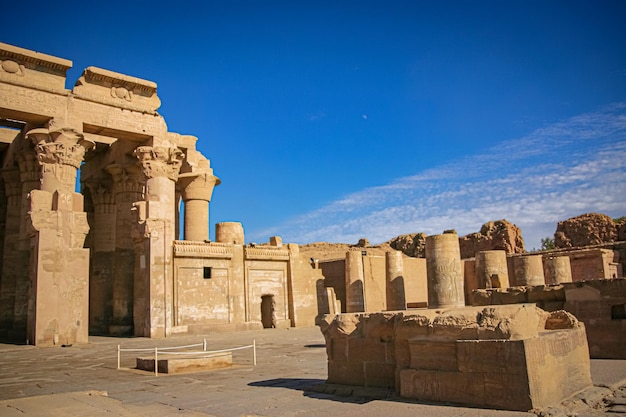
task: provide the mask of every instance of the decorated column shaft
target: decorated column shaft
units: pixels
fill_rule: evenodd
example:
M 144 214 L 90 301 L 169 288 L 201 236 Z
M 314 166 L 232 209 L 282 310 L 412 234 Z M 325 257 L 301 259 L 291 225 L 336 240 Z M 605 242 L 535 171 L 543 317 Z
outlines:
M 533 286 L 544 285 L 545 281 L 543 269 L 542 256 L 540 255 L 530 255 L 526 256 L 518 256 L 513 259 L 516 282 L 518 286 Z
M 8 330 L 13 328 L 15 315 L 14 315 L 17 278 L 20 274 L 26 276 L 22 279 L 27 283 L 27 270 L 24 265 L 19 265 L 18 260 L 16 243 L 19 238 L 20 216 L 20 211 L 22 198 L 20 176 L 19 170 L 15 169 L 2 171 L 4 183 L 6 199 L 5 231 L 3 244 L 4 246 L 0 279 L 0 329 L 6 330 L 8 336 Z
M 110 335 L 133 335 L 134 316 L 134 283 L 136 254 L 132 235 L 132 231 L 135 221 L 132 212 L 133 205 L 144 198 L 144 179 L 141 168 L 135 165 L 121 164 L 117 163 L 107 166 L 106 170 L 113 176 L 113 192 L 115 204 L 114 225 L 115 240 L 112 287 L 112 320 L 108 330 Z
M 139 258 L 135 272 L 135 303 L 134 310 L 135 336 L 162 337 L 169 335 L 177 324 L 173 282 L 173 242 L 175 238 L 175 184 L 184 155 L 174 144 L 165 143 L 139 147 L 134 151 L 145 178 L 145 200 L 136 204 L 136 218 L 135 241 L 140 247 L 137 253 Z
M 479 288 L 485 289 L 490 288 L 509 288 L 509 282 L 507 262 L 506 252 L 503 250 L 492 250 L 490 251 L 484 251 L 476 253 L 476 260 L 475 267 Z
M 98 181 L 88 182 L 93 210 L 93 222 L 91 231 L 93 238 L 91 250 L 89 303 L 90 333 L 95 334 L 108 334 L 113 316 L 113 289 L 116 241 L 116 214 L 115 197 L 112 191 L 112 185 L 101 179 Z M 132 284 L 132 273 L 130 276 Z
M 41 168 L 41 188 L 30 192 L 31 248 L 31 266 L 27 334 L 30 343 L 41 345 L 86 343 L 88 336 L 89 250 L 84 248 L 84 241 L 89 228 L 81 194 L 74 192 L 77 171 L 81 164 L 86 150 L 92 147 L 93 143 L 84 139 L 82 134 L 70 128 L 32 129 L 26 136 L 34 142 L 38 162 Z
M 456 233 L 443 233 L 445 234 L 427 236 L 425 248 L 427 265 L 428 297 L 428 308 L 451 308 L 464 306 L 464 281 L 461 266 L 459 241 Z
M 406 310 L 405 282 L 403 260 L 403 253 L 399 251 L 391 251 L 386 253 L 386 294 L 387 310 L 391 311 L 402 310 Z
M 569 256 L 565 255 L 566 256 L 545 256 L 543 259 L 544 272 L 546 284 L 553 285 L 564 283 L 572 282 L 572 276 L 571 265 Z

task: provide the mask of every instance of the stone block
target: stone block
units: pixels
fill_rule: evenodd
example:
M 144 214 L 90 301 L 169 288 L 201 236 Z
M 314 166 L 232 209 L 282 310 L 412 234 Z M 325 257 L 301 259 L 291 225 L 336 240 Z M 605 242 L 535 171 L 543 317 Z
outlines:
M 365 370 L 364 363 L 360 362 L 334 361 L 328 360 L 328 376 L 327 383 L 338 384 L 364 386 L 366 385 Z
M 410 367 L 414 369 L 447 370 L 454 371 L 458 370 L 457 359 L 457 342 L 443 342 L 435 340 L 417 340 L 413 339 L 409 340 L 410 360 Z
M 187 357 L 181 356 L 158 359 L 158 372 L 170 374 L 186 372 L 198 372 L 229 367 L 232 366 L 232 352 L 224 352 L 206 357 Z M 136 359 L 137 369 L 154 372 L 154 357 L 150 358 L 144 357 L 140 357 Z
M 366 385 L 368 387 L 381 387 L 390 388 L 395 386 L 395 364 L 385 363 L 366 362 L 364 365 L 364 370 Z
M 349 361 L 372 362 L 384 362 L 386 357 L 386 352 L 388 343 L 382 342 L 378 339 L 372 338 L 347 338 L 347 355 Z
M 522 375 L 526 373 L 526 361 L 523 341 L 519 340 L 465 340 L 455 343 L 457 356 L 458 370 L 464 372 L 503 373 L 507 374 Z

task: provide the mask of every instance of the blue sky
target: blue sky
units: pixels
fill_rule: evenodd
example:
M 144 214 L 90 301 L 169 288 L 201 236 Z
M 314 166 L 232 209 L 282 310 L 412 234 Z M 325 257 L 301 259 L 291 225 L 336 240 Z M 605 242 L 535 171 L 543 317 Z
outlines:
M 354 243 L 362 236 L 377 244 L 399 234 L 421 232 L 432 234 L 455 228 L 461 235 L 477 231 L 484 222 L 505 218 L 521 227 L 527 248 L 538 247 L 540 238 L 554 233 L 557 221 L 594 210 L 616 217 L 626 214 L 626 1 L 237 1 L 194 2 L 30 2 L 26 12 L 22 7 L 4 8 L 0 41 L 72 60 L 75 66 L 67 73 L 69 89 L 86 66 L 96 66 L 154 81 L 163 104 L 160 109 L 171 131 L 198 136 L 198 145 L 222 180 L 213 197 L 210 222 L 242 221 L 248 241 L 263 242 L 276 233 L 289 242 L 325 241 Z

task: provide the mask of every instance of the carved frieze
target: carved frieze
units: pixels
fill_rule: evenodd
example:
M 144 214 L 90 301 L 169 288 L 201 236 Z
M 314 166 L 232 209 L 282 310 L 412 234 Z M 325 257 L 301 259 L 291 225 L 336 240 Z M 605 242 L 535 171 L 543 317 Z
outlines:
M 232 245 L 215 242 L 183 241 L 174 241 L 174 252 L 175 256 L 182 257 L 217 258 L 222 259 L 228 259 L 232 258 Z
M 289 260 L 289 250 L 287 249 L 272 247 L 245 247 L 245 258 L 248 260 Z

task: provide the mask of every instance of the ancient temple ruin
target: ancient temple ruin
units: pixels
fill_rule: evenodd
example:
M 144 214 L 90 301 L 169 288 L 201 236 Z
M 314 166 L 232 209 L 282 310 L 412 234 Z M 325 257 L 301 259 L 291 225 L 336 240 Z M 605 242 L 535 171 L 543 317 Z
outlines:
M 278 237 L 259 249 L 245 246 L 241 223 L 217 224 L 216 242 L 209 242 L 209 205 L 214 187 L 221 184 L 208 159 L 196 149 L 197 138 L 168 131 L 164 118 L 156 112 L 160 105 L 156 83 L 94 67 L 87 67 L 71 90 L 66 89 L 66 73 L 72 61 L 0 43 L 0 155 L 2 159 L 0 197 L 0 256 L 3 265 L 0 275 L 0 336 L 37 345 L 85 343 L 89 333 L 98 334 L 161 337 L 178 332 L 194 332 L 207 328 L 313 325 L 316 313 L 315 282 L 322 275 L 298 255 L 298 245 L 283 245 Z M 179 220 L 184 206 L 182 242 Z

